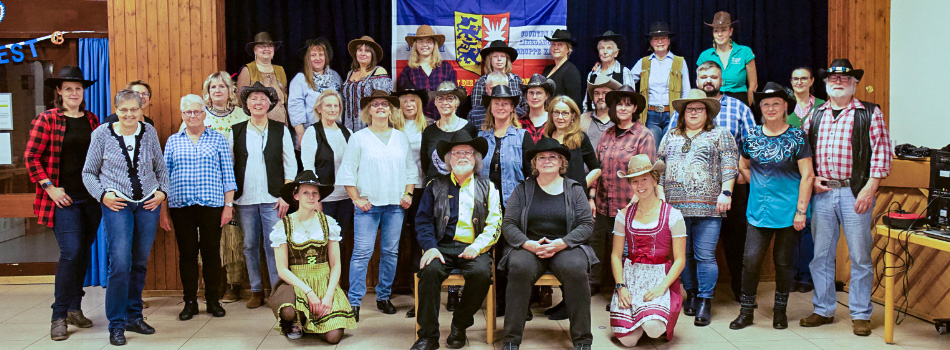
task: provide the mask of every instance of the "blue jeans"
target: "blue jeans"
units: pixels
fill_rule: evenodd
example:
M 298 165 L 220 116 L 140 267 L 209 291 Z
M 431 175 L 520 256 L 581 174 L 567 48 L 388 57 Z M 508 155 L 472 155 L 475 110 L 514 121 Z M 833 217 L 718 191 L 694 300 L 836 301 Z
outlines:
M 366 292 L 366 275 L 369 261 L 374 251 L 378 229 L 381 235 L 381 250 L 378 282 L 375 289 L 377 301 L 389 300 L 397 266 L 398 250 L 405 210 L 398 205 L 386 205 L 384 206 L 373 206 L 367 213 L 358 208 L 354 208 L 354 250 L 350 264 L 349 287 L 348 298 L 352 306 L 360 307 L 362 298 Z
M 698 291 L 698 298 L 712 298 L 718 277 L 718 268 L 715 257 L 715 253 L 721 228 L 722 218 L 718 217 L 685 217 L 687 237 L 686 254 L 686 268 L 682 271 L 681 280 L 684 288 L 688 291 Z
M 655 138 L 656 145 L 658 147 L 670 123 L 670 119 L 671 113 L 668 111 L 662 113 L 648 110 L 647 113 L 646 127 L 651 130 Z
M 240 205 L 236 206 L 240 224 L 244 233 L 244 252 L 251 292 L 263 292 L 261 270 L 260 253 L 262 246 L 265 253 L 269 279 L 272 288 L 280 279 L 276 267 L 275 252 L 271 245 L 270 233 L 275 225 L 279 220 L 278 211 L 275 207 L 275 202 L 251 205 Z
M 794 277 L 794 282 L 801 284 L 813 285 L 811 273 L 809 267 L 809 265 L 814 255 L 814 241 L 812 237 L 811 223 L 811 219 L 807 218 L 805 227 L 801 231 L 801 236 L 799 244 L 795 252 L 796 256 L 795 257 L 794 267 L 796 270 Z
M 85 274 L 89 264 L 91 244 L 95 241 L 102 214 L 99 203 L 88 194 L 84 196 L 71 196 L 73 204 L 66 207 L 54 209 L 54 222 L 53 231 L 59 247 L 60 253 L 55 278 L 55 287 L 52 320 L 66 318 L 68 311 L 81 310 L 81 302 L 84 295 L 83 287 Z
M 814 313 L 827 317 L 834 316 L 837 303 L 835 288 L 835 261 L 837 246 L 842 227 L 848 248 L 851 265 L 849 296 L 849 306 L 852 319 L 869 320 L 872 312 L 871 295 L 873 280 L 871 252 L 873 239 L 870 231 L 872 218 L 873 205 L 863 214 L 857 214 L 854 209 L 855 198 L 850 188 L 844 187 L 826 192 L 815 194 L 813 198 L 812 226 L 812 234 L 814 241 L 814 257 L 809 266 L 812 274 L 815 289 L 813 299 L 815 308 Z
M 108 266 L 108 284 L 105 304 L 107 317 L 109 321 L 109 329 L 124 329 L 127 322 L 143 318 L 142 291 L 144 286 L 147 269 L 147 264 L 159 221 L 160 208 L 149 210 L 144 208 L 144 202 L 138 203 L 126 202 L 127 206 L 116 212 L 102 204 L 101 209 L 105 225 L 106 240 L 109 261 Z

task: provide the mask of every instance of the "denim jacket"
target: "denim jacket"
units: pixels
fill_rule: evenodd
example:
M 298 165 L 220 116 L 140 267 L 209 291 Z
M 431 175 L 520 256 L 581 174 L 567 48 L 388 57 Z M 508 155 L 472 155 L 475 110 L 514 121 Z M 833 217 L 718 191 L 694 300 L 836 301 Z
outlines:
M 507 203 L 508 199 L 518 184 L 524 181 L 525 177 L 523 163 L 523 143 L 526 133 L 524 129 L 518 129 L 513 126 L 509 126 L 505 136 L 501 138 L 501 169 L 502 181 L 500 190 L 503 203 Z M 490 166 L 496 145 L 494 131 L 490 131 L 480 130 L 478 136 L 486 139 L 488 144 L 488 148 L 486 153 L 483 158 L 483 165 L 479 176 L 483 179 L 489 179 L 490 170 Z

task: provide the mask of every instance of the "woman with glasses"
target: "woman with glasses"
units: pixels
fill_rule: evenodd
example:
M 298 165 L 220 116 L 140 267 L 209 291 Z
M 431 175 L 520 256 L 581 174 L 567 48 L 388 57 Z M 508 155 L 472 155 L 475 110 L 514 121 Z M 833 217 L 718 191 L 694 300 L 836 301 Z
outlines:
M 460 104 L 467 96 L 464 87 L 457 87 L 454 81 L 443 81 L 436 90 L 429 92 L 429 98 L 435 101 L 435 105 L 438 111 L 439 117 L 435 122 L 425 128 L 422 134 L 422 142 L 420 150 L 420 158 L 423 172 L 425 176 L 425 183 L 441 175 L 449 173 L 444 162 L 439 156 L 437 150 L 437 144 L 441 141 L 449 142 L 456 133 L 466 133 L 473 137 L 477 137 L 478 129 L 475 125 L 457 116 L 456 112 Z
M 153 120 L 143 113 L 148 110 L 148 109 L 152 95 L 152 90 L 149 84 L 142 80 L 134 80 L 127 83 L 126 89 L 132 90 L 133 92 L 137 93 L 142 101 L 143 114 L 141 116 L 139 121 L 143 121 L 154 126 Z M 106 117 L 103 121 L 103 123 L 110 123 L 119 121 L 116 112 Z

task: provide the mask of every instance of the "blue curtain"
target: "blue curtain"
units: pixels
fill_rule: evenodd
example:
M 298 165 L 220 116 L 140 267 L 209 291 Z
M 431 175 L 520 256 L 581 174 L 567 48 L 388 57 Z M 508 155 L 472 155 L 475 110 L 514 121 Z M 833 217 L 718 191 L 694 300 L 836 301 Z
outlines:
M 108 39 L 92 38 L 80 38 L 78 47 L 79 65 L 83 72 L 85 79 L 98 81 L 85 90 L 84 100 L 89 111 L 100 117 L 100 121 L 111 113 L 111 89 L 109 69 L 109 46 Z M 104 225 L 100 225 L 96 240 L 93 245 L 90 257 L 91 261 L 85 277 L 84 286 L 99 286 L 106 287 L 108 278 L 108 261 L 106 249 L 106 238 L 104 230 Z

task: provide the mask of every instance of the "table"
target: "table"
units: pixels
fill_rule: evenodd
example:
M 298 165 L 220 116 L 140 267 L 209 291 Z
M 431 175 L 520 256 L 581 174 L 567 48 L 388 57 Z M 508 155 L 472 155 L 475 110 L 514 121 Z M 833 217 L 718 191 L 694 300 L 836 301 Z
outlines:
M 906 242 L 944 251 L 950 252 L 950 242 L 940 240 L 928 237 L 920 233 L 902 231 L 895 229 L 890 229 L 884 225 L 877 225 L 873 232 L 884 237 L 889 237 L 887 244 L 887 252 L 894 252 L 898 246 L 898 241 L 902 242 Z M 887 344 L 894 344 L 895 307 L 894 296 L 894 290 L 895 276 L 885 270 L 889 267 L 895 266 L 895 256 L 892 254 L 884 254 L 884 261 L 885 267 L 884 282 L 885 292 L 884 339 Z

